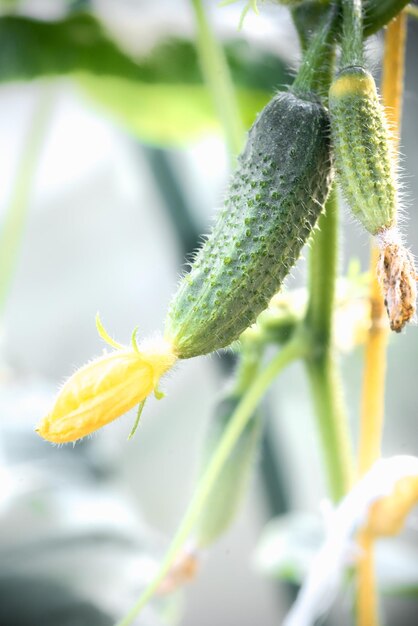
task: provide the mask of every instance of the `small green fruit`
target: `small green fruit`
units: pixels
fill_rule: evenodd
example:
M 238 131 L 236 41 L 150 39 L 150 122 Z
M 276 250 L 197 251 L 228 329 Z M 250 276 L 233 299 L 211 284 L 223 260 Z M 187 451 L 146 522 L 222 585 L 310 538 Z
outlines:
M 329 99 L 332 139 L 339 182 L 346 200 L 353 213 L 362 223 L 368 232 L 374 235 L 395 225 L 398 206 L 398 199 L 395 166 L 391 148 L 389 135 L 382 107 L 378 97 L 374 80 L 370 73 L 361 67 L 349 67 L 340 71 L 330 88 Z

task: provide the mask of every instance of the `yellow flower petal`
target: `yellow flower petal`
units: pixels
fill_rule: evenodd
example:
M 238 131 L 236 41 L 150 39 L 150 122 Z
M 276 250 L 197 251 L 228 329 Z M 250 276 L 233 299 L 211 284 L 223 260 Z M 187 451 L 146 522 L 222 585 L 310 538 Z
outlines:
M 59 393 L 52 411 L 42 421 L 37 430 L 38 434 L 51 442 L 60 443 L 74 441 L 91 433 L 122 415 L 146 398 L 155 388 L 160 378 L 174 363 L 176 359 L 170 344 L 162 340 L 155 340 L 146 344 L 137 351 L 132 348 L 121 349 L 94 360 L 80 369 L 68 379 Z

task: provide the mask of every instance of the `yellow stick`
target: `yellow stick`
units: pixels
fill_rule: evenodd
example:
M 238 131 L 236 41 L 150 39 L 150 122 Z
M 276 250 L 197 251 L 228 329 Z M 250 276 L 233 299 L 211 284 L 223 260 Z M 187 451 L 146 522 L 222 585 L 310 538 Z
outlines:
M 371 310 L 371 324 L 365 350 L 365 362 L 362 394 L 358 469 L 360 475 L 364 474 L 380 455 L 383 425 L 387 338 L 388 334 L 385 308 L 376 275 L 378 252 L 374 246 L 371 252 L 370 268 L 372 279 L 370 292 Z M 406 15 L 402 13 L 390 23 L 386 31 L 383 69 L 382 94 L 388 120 L 395 133 L 395 149 L 398 149 L 401 116 L 406 32 Z M 378 622 L 378 611 L 375 587 L 373 538 L 364 530 L 359 535 L 358 541 L 362 554 L 358 562 L 357 583 L 357 626 L 376 626 Z

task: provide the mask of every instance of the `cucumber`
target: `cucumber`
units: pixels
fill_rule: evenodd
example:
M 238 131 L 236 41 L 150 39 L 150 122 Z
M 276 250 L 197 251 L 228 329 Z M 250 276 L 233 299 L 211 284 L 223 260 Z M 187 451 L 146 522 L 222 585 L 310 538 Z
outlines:
M 403 244 L 397 225 L 397 216 L 399 208 L 399 195 L 396 171 L 396 159 L 384 114 L 377 92 L 374 80 L 370 73 L 361 66 L 347 66 L 340 71 L 331 86 L 329 94 L 329 107 L 331 118 L 331 130 L 338 180 L 346 200 L 352 211 L 370 234 L 374 236 L 379 252 L 377 275 L 382 291 L 391 329 L 399 333 L 415 315 L 417 291 L 416 286 L 416 274 L 413 256 Z
M 331 168 L 328 113 L 314 97 L 300 97 L 290 92 L 277 94 L 261 112 L 250 131 L 246 145 L 231 181 L 225 203 L 211 234 L 196 255 L 189 273 L 184 276 L 170 306 L 165 327 L 165 339 L 172 343 L 174 351 L 179 358 L 189 358 L 218 350 L 231 344 L 256 318 L 276 292 L 298 257 L 321 212 L 330 188 Z
M 362 67 L 349 67 L 341 70 L 331 85 L 329 96 L 329 107 L 331 118 L 332 141 L 335 154 L 336 167 L 343 194 L 354 215 L 358 218 L 369 233 L 375 235 L 381 231 L 395 226 L 398 207 L 398 199 L 396 173 L 387 126 L 377 93 L 374 79 L 368 71 Z

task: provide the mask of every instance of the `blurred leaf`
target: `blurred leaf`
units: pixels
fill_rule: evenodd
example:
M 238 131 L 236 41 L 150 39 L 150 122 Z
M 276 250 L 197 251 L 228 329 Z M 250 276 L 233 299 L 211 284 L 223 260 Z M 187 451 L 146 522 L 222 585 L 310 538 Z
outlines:
M 146 142 L 160 144 L 178 144 L 195 139 L 204 132 L 222 132 L 209 94 L 203 85 L 159 84 L 149 85 L 120 78 L 111 78 L 104 80 L 94 76 L 82 76 L 78 80 L 85 93 L 93 99 L 103 110 L 107 110 L 115 120 L 123 124 L 125 128 Z M 256 114 L 268 101 L 270 96 L 264 92 L 240 90 L 237 95 L 246 126 L 250 126 Z
M 92 15 L 83 13 L 71 15 L 62 21 L 45 22 L 14 16 L 0 17 L 0 81 L 28 80 L 48 76 L 70 75 L 76 78 L 88 95 L 129 130 L 148 142 L 175 143 L 186 141 L 204 132 L 219 128 L 211 99 L 203 83 L 194 42 L 184 40 L 172 40 L 161 42 L 143 59 L 135 60 L 119 49 Z M 227 44 L 226 54 L 237 89 L 244 122 L 249 127 L 257 113 L 266 103 L 275 89 L 289 81 L 289 76 L 281 60 L 271 54 L 256 50 L 241 40 Z
M 116 75 L 134 78 L 138 78 L 138 68 L 136 63 L 126 55 L 107 37 L 97 21 L 89 14 L 74 14 L 63 20 L 48 22 L 13 16 L 3 16 L 0 20 L 0 78 L 2 82 L 14 80 L 27 80 L 40 77 L 67 74 L 83 70 L 101 75 Z
M 391 595 L 401 595 L 418 596 L 418 551 L 415 544 L 414 545 L 399 536 L 393 538 L 383 539 L 377 543 L 376 558 L 377 578 L 379 587 L 382 592 Z
M 325 531 L 323 523 L 319 517 L 302 513 L 292 513 L 270 521 L 264 529 L 255 554 L 255 562 L 258 569 L 264 575 L 298 584 L 302 583 L 317 551 L 321 546 L 325 536 Z M 398 536 L 377 540 L 376 545 L 376 566 L 378 586 L 383 593 L 390 595 L 399 595 L 418 596 L 418 551 L 416 547 L 402 537 Z
M 320 546 L 324 538 L 324 530 L 321 518 L 303 513 L 291 513 L 275 519 L 268 523 L 263 532 L 257 547 L 255 557 L 255 562 L 258 570 L 266 576 L 282 579 L 293 583 L 300 584 L 307 573 L 313 558 Z

